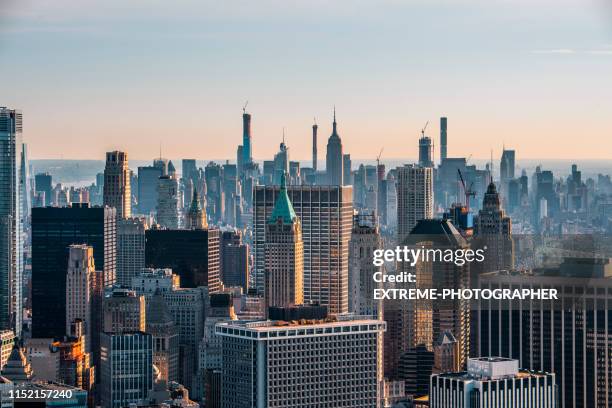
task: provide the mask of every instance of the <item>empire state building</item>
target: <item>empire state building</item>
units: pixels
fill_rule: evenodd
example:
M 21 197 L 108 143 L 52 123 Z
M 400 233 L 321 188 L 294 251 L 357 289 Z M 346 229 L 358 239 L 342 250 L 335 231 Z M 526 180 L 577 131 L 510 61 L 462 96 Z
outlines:
M 343 149 L 341 140 L 337 132 L 337 126 L 335 112 L 334 108 L 333 130 L 331 135 L 328 140 L 327 146 L 326 163 L 326 168 L 328 184 L 336 186 L 343 185 Z

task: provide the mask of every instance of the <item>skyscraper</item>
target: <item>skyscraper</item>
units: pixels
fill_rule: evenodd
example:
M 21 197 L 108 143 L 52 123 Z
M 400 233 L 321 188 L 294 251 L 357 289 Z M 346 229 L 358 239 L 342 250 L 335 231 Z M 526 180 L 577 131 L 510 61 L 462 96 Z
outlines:
M 515 150 L 507 150 L 504 148 L 501 159 L 500 166 L 500 178 L 501 181 L 504 186 L 507 182 L 515 177 Z
M 506 358 L 490 357 L 469 359 L 467 367 L 468 371 L 438 374 L 431 376 L 431 388 L 429 402 L 431 408 L 465 408 L 478 407 L 513 408 L 517 407 L 532 408 L 553 408 L 557 407 L 556 375 L 545 372 L 536 372 L 519 369 L 518 361 Z
M 145 266 L 145 238 L 146 222 L 144 218 L 128 218 L 130 219 L 119 220 L 117 226 L 117 269 L 116 280 L 119 285 L 126 287 L 130 287 L 133 277 L 139 276 L 142 270 Z
M 424 135 L 424 130 L 419 142 L 419 165 L 423 167 L 433 167 L 434 165 L 432 155 L 432 142 L 430 137 Z
M 103 284 L 107 287 L 114 285 L 116 268 L 116 210 L 112 208 L 90 207 L 86 204 L 78 204 L 71 207 L 59 208 L 33 208 L 32 213 L 32 338 L 60 338 L 66 334 L 66 312 L 64 299 L 66 294 L 66 276 L 68 267 L 69 249 L 70 244 L 86 244 L 92 247 L 96 268 L 103 273 Z
M 76 321 L 81 321 L 83 334 L 85 338 L 85 349 L 87 352 L 91 351 L 93 324 L 93 305 L 95 293 L 95 266 L 92 246 L 74 244 L 69 247 L 68 269 L 66 279 L 66 293 L 65 297 L 66 307 L 66 335 L 70 334 L 72 328 Z
M 174 320 L 166 304 L 161 292 L 157 292 L 148 300 L 146 315 L 146 332 L 153 337 L 153 362 L 160 372 L 161 378 L 167 382 L 175 381 L 179 381 L 179 332 L 174 322 Z
M 239 286 L 243 288 L 243 293 L 247 293 L 249 285 L 248 277 L 249 267 L 249 245 L 242 241 L 242 234 L 240 230 L 234 231 L 223 231 L 220 245 L 221 255 L 221 279 L 225 287 L 237 287 Z
M 440 120 L 440 159 L 442 163 L 447 157 L 447 118 L 445 117 L 441 117 Z
M 608 277 L 610 268 L 608 260 L 578 258 L 565 260 L 559 268 L 547 268 L 543 270 L 533 270 L 533 274 L 517 271 L 492 272 L 481 276 L 480 288 L 494 290 L 526 290 L 557 289 L 558 299 L 548 300 L 539 299 L 498 301 L 492 300 L 480 300 L 478 306 L 478 356 L 500 356 L 520 360 L 520 366 L 526 369 L 554 373 L 558 387 L 558 408 L 589 407 L 604 407 L 612 405 L 612 377 L 609 359 L 612 354 L 612 304 L 610 297 L 612 290 L 612 278 Z M 589 273 L 580 273 L 586 269 Z
M 476 218 L 474 224 L 475 246 L 486 248 L 486 255 L 484 261 L 478 265 L 481 272 L 488 272 L 500 270 L 510 270 L 514 268 L 514 244 L 512 236 L 512 225 L 510 217 L 507 216 L 502 208 L 500 196 L 495 185 L 492 181 L 488 187 L 483 199 L 483 205 Z
M 181 287 L 193 288 L 201 286 L 207 286 L 209 293 L 215 293 L 221 290 L 220 269 L 220 230 L 211 228 L 210 229 L 188 230 L 174 230 L 150 229 L 146 231 L 145 265 L 149 268 L 170 268 L 181 277 Z
M 267 306 L 281 307 L 302 304 L 304 299 L 303 286 L 304 246 L 300 221 L 295 212 L 287 194 L 285 174 L 282 174 L 279 195 L 275 203 L 274 208 L 266 226 L 265 250 L 266 302 Z
M 372 260 L 374 251 L 382 248 L 382 241 L 376 216 L 373 214 L 362 214 L 354 216 L 352 233 L 349 248 L 349 312 L 359 315 L 364 315 L 382 317 L 382 301 L 374 299 L 374 289 L 383 286 L 376 283 L 373 279 L 373 275 L 377 272 L 382 272 L 382 267 L 373 265 Z
M 304 247 L 304 303 L 317 303 L 328 307 L 329 313 L 342 313 L 348 311 L 348 256 L 353 214 L 352 197 L 352 186 L 313 186 L 301 185 L 299 186 L 287 186 L 287 193 L 301 224 Z M 255 267 L 254 275 L 257 291 L 260 295 L 265 295 L 265 256 L 266 226 L 280 193 L 280 186 L 257 186 L 254 195 L 253 223 Z
M 194 188 L 193 193 L 193 197 L 190 205 L 187 211 L 185 219 L 185 229 L 204 229 L 208 228 L 208 225 L 206 215 L 206 205 L 202 206 L 200 202 L 200 198 L 196 188 Z
M 16 335 L 20 337 L 22 322 L 22 277 L 23 267 L 22 210 L 20 189 L 21 171 L 20 161 L 22 152 L 22 112 L 0 106 L 0 329 L 13 329 Z
M 205 305 L 207 301 L 206 290 L 201 288 L 182 288 L 162 294 L 179 334 L 179 363 L 180 369 L 179 378 L 179 382 L 187 387 L 192 391 L 198 387 L 198 383 L 197 373 L 199 365 L 197 355 L 198 347 L 204 335 Z
M 50 206 L 53 200 L 52 193 L 53 188 L 52 181 L 52 176 L 48 173 L 39 173 L 34 176 L 35 180 L 35 191 L 44 193 L 44 202 L 42 206 Z
M 104 205 L 116 208 L 118 218 L 123 219 L 131 217 L 131 198 L 130 171 L 128 165 L 127 153 L 118 151 L 106 152 L 106 163 L 104 173 L 104 188 L 103 199 Z
M 158 196 L 157 188 L 158 188 L 159 179 L 163 174 L 163 170 L 158 166 L 142 166 L 138 168 L 138 214 L 148 215 L 152 212 L 156 211 Z
M 243 158 L 242 165 L 246 167 L 252 163 L 252 150 L 251 121 L 251 114 L 246 112 L 246 105 L 244 106 L 242 115 L 243 121 L 243 150 L 242 148 Z
M 318 159 L 317 154 L 318 154 L 317 143 L 317 138 L 318 126 L 316 122 L 316 120 L 312 127 L 312 166 L 314 171 L 316 172 L 317 170 L 317 163 Z
M 406 165 L 397 169 L 397 211 L 398 233 L 398 242 L 402 242 L 419 220 L 433 218 L 434 205 L 433 186 L 433 169 L 430 167 L 424 167 L 412 165 Z
M 102 406 L 106 408 L 122 408 L 132 404 L 143 405 L 148 402 L 146 399 L 153 387 L 153 339 L 151 335 L 140 331 L 135 332 L 125 332 L 118 334 L 103 333 L 101 346 L 100 391 Z
M 136 294 L 135 291 L 127 289 L 114 289 L 110 297 L 104 298 L 103 309 L 103 332 L 111 334 L 120 334 L 126 332 L 132 332 L 145 331 L 146 313 L 144 296 Z
M 180 225 L 178 186 L 177 179 L 173 177 L 169 176 L 162 176 L 158 179 L 157 196 L 158 194 L 157 205 L 157 223 L 161 226 L 170 229 L 178 229 Z
M 343 149 L 341 140 L 337 132 L 337 126 L 335 113 L 335 109 L 334 107 L 333 126 L 332 133 L 328 140 L 326 158 L 326 169 L 328 184 L 332 186 L 342 186 L 344 183 L 343 171 L 344 167 L 343 158 Z
M 219 323 L 216 327 L 216 334 L 222 337 L 223 369 L 222 408 L 275 407 L 293 408 L 314 406 L 380 408 L 382 400 L 382 352 L 380 339 L 385 328 L 385 323 L 379 320 L 360 319 L 348 317 L 332 321 L 309 319 L 305 324 L 270 321 L 249 322 L 241 321 Z

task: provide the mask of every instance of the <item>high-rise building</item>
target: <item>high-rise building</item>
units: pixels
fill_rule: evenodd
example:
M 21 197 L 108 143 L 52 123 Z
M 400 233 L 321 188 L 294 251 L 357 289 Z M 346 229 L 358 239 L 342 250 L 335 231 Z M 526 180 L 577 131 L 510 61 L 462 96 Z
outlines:
M 424 167 L 432 167 L 434 166 L 432 154 L 432 139 L 424 135 L 424 130 L 420 139 L 419 137 L 419 166 Z
M 119 285 L 126 287 L 130 286 L 133 278 L 139 276 L 142 270 L 145 266 L 145 242 L 146 220 L 143 218 L 127 218 L 129 219 L 119 220 L 117 226 L 117 267 L 116 280 Z
M 335 321 L 321 320 L 300 324 L 283 322 L 281 326 L 275 321 L 246 322 L 240 321 L 220 323 L 216 326 L 216 334 L 222 337 L 222 408 L 260 407 L 303 407 L 307 406 L 354 407 L 372 408 L 381 407 L 383 378 L 380 364 L 382 360 L 381 336 L 386 327 L 384 321 L 353 318 L 349 316 Z
M 244 167 L 252 163 L 252 147 L 251 124 L 251 114 L 246 112 L 246 105 L 243 109 L 243 116 L 242 114 L 243 122 L 243 159 L 242 163 Z
M 80 321 L 82 326 L 83 335 L 85 338 L 85 348 L 86 352 L 91 351 L 93 328 L 93 322 L 96 317 L 93 313 L 94 297 L 96 293 L 95 288 L 95 266 L 92 246 L 74 244 L 69 246 L 69 251 L 68 268 L 66 278 L 66 291 L 65 295 L 66 309 L 66 335 L 70 334 L 72 328 L 76 321 Z
M 512 236 L 512 225 L 510 217 L 506 216 L 501 204 L 500 196 L 495 185 L 492 181 L 488 187 L 483 199 L 483 204 L 482 208 L 475 219 L 474 226 L 475 246 L 482 248 L 486 248 L 486 255 L 484 261 L 478 265 L 481 272 L 488 272 L 500 270 L 510 270 L 514 268 L 514 242 Z
M 152 336 L 153 340 L 153 364 L 159 369 L 161 378 L 168 383 L 179 380 L 179 332 L 161 292 L 157 291 L 150 299 L 147 303 L 146 320 L 146 332 Z
M 73 244 L 85 244 L 92 247 L 95 265 L 101 273 L 102 286 L 110 287 L 115 283 L 116 260 L 116 209 L 97 207 L 91 208 L 86 204 L 78 204 L 71 207 L 59 208 L 36 208 L 32 210 L 32 338 L 62 338 L 66 333 L 66 312 L 64 299 L 66 295 L 66 282 L 69 254 L 69 246 Z
M 156 292 L 165 293 L 180 288 L 180 277 L 173 273 L 172 269 L 167 268 L 163 269 L 143 268 L 141 274 L 132 278 L 131 289 L 135 291 L 139 295 L 144 295 L 146 299 L 151 298 Z
M 313 186 L 301 185 L 299 186 L 287 186 L 287 193 L 302 227 L 302 238 L 304 242 L 304 303 L 317 303 L 328 307 L 329 313 L 342 313 L 348 311 L 348 256 L 353 214 L 352 197 L 352 186 Z M 265 292 L 265 256 L 266 226 L 280 193 L 280 186 L 257 186 L 254 195 L 253 221 L 255 268 L 254 274 L 257 292 L 262 296 Z
M 35 191 L 44 193 L 44 198 L 45 196 L 44 202 L 42 206 L 47 206 L 51 205 L 52 201 L 52 197 L 53 193 L 52 194 L 53 187 L 52 182 L 52 178 L 51 174 L 47 173 L 39 173 L 34 176 L 35 178 Z
M 555 374 L 543 372 L 523 371 L 519 370 L 518 360 L 494 357 L 468 359 L 467 371 L 436 374 L 431 377 L 431 386 L 429 404 L 430 408 L 467 408 L 476 407 L 509 408 L 521 407 L 528 408 L 557 408 L 557 395 Z
M 0 268 L 0 329 L 13 329 L 18 337 L 21 333 L 23 300 L 22 290 L 23 256 L 23 240 L 22 233 L 23 225 L 20 183 L 21 179 L 21 170 L 20 161 L 23 147 L 22 140 L 22 113 L 18 110 L 9 109 L 5 107 L 0 107 Z
M 398 378 L 404 382 L 405 388 L 405 395 L 415 398 L 424 396 L 429 394 L 430 377 L 433 371 L 434 359 L 434 352 L 421 343 L 415 347 L 410 348 L 401 354 L 398 365 Z
M 99 392 L 101 396 L 102 406 L 108 408 L 122 408 L 131 404 L 144 405 L 150 392 L 153 388 L 153 339 L 151 335 L 140 331 L 135 332 L 125 332 L 118 334 L 103 333 L 101 345 L 100 387 Z
M 158 189 L 159 178 L 163 175 L 163 170 L 158 166 L 142 166 L 138 168 L 138 214 L 148 215 L 152 212 L 155 212 L 157 207 L 158 195 L 157 189 Z
M 607 316 L 612 316 L 612 280 L 604 271 L 610 269 L 609 260 L 566 259 L 558 269 L 533 270 L 533 274 L 517 272 L 494 272 L 481 276 L 480 289 L 538 290 L 555 288 L 559 299 L 547 300 L 511 300 L 505 301 L 481 300 L 478 305 L 478 356 L 500 356 L 520 360 L 520 366 L 526 369 L 554 373 L 558 387 L 558 408 L 583 407 L 604 407 L 612 405 L 612 370 L 608 359 L 612 354 L 612 324 Z
M 282 173 L 279 196 L 276 200 L 272 213 L 266 225 L 265 249 L 266 303 L 269 306 L 281 307 L 302 304 L 304 299 L 303 286 L 304 246 L 300 221 L 293 208 L 286 189 L 286 176 Z
M 219 377 L 222 369 L 222 337 L 217 335 L 215 331 L 216 324 L 226 321 L 236 320 L 231 294 L 227 293 L 211 294 L 209 305 L 207 305 L 207 312 L 204 331 L 204 336 L 200 343 L 199 352 L 200 357 L 199 376 L 204 379 L 204 398 L 206 401 L 206 406 L 220 407 L 221 382 Z
M 104 173 L 104 184 L 103 203 L 107 206 L 116 208 L 118 218 L 123 219 L 131 217 L 131 198 L 130 171 L 128 165 L 127 153 L 118 151 L 106 152 L 106 163 Z
M 199 345 L 204 333 L 205 307 L 207 300 L 206 290 L 202 288 L 182 288 L 162 294 L 179 334 L 179 382 L 187 387 L 190 391 L 198 388 L 198 379 L 197 374 L 199 365 L 197 355 Z
M 317 142 L 318 124 L 317 126 L 316 120 L 312 127 L 312 166 L 314 171 L 316 172 L 317 170 L 318 153 Z
M 457 372 L 461 370 L 460 356 L 459 351 L 459 344 L 453 335 L 449 330 L 440 334 L 433 347 L 434 355 L 434 365 L 433 369 L 435 373 Z
M 430 167 L 423 167 L 412 165 L 407 165 L 397 168 L 397 211 L 398 233 L 398 242 L 402 242 L 411 231 L 419 220 L 433 218 L 434 206 L 433 181 L 433 169 Z
M 222 235 L 220 248 L 221 252 L 221 279 L 225 287 L 243 287 L 243 293 L 247 293 L 249 285 L 248 277 L 249 267 L 249 245 L 242 242 L 242 234 L 240 230 L 234 231 L 223 231 Z
M 515 178 L 515 150 L 507 150 L 504 148 L 501 159 L 500 164 L 500 179 L 501 183 L 505 186 L 508 181 Z
M 376 272 L 382 272 L 382 266 L 375 266 L 372 262 L 374 251 L 382 248 L 382 241 L 376 216 L 373 214 L 368 215 L 364 214 L 354 216 L 352 233 L 349 248 L 349 291 L 348 295 L 349 307 L 349 312 L 359 315 L 377 316 L 382 319 L 382 301 L 374 299 L 374 289 L 382 287 L 372 279 Z
M 352 163 L 350 154 L 343 154 L 343 185 L 352 185 L 352 171 L 351 173 Z
M 343 176 L 344 162 L 343 149 L 342 142 L 337 132 L 337 126 L 335 113 L 335 109 L 334 107 L 333 128 L 332 133 L 328 140 L 326 158 L 326 169 L 328 184 L 332 186 L 340 186 L 344 185 L 344 174 Z
M 441 162 L 445 160 L 447 157 L 447 118 L 445 117 L 441 117 L 440 120 L 440 158 Z
M 151 229 L 146 231 L 146 241 L 145 264 L 147 268 L 170 268 L 175 273 L 179 275 L 182 287 L 193 288 L 201 286 L 207 286 L 209 293 L 215 293 L 221 290 L 220 269 L 220 231 L 216 229 L 177 230 Z
M 206 205 L 201 206 L 200 198 L 196 188 L 194 188 L 193 193 L 193 197 L 190 205 L 186 213 L 185 222 L 185 229 L 204 229 L 208 228 L 208 226 L 205 209 Z
M 146 313 L 144 296 L 135 294 L 137 292 L 127 289 L 114 289 L 110 297 L 104 298 L 103 309 L 103 332 L 110 334 L 120 334 L 126 332 L 134 332 L 145 331 Z
M 182 162 L 182 170 L 181 177 L 186 180 L 189 179 L 193 179 L 197 177 L 197 171 L 196 160 L 194 159 L 183 159 Z
M 173 229 L 177 229 L 181 226 L 179 210 L 179 193 L 178 184 L 177 179 L 168 175 L 166 176 L 162 176 L 158 179 L 157 194 L 157 223 L 164 228 Z
M 58 381 L 64 384 L 80 388 L 89 392 L 91 391 L 95 382 L 95 370 L 91 356 L 86 344 L 87 340 L 84 331 L 84 321 L 77 319 L 72 322 L 69 332 L 68 330 L 69 335 L 60 341 L 56 341 L 52 343 L 51 348 L 59 353 L 59 364 Z M 38 374 L 34 371 L 37 378 Z
M 14 344 L 15 342 L 15 336 L 13 330 L 4 329 L 6 330 L 0 330 L 0 371 L 8 360 Z

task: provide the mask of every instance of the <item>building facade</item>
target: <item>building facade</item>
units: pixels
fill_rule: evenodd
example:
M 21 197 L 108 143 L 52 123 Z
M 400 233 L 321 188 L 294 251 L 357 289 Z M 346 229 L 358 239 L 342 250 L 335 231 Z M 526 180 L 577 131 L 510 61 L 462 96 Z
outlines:
M 132 278 L 139 276 L 142 270 L 145 266 L 145 238 L 146 222 L 144 218 L 128 218 L 130 219 L 119 220 L 117 226 L 117 265 L 116 280 L 119 285 L 127 287 L 131 284 Z
M 555 374 L 526 371 L 519 371 L 518 360 L 495 357 L 474 358 L 468 361 L 467 371 L 456 373 L 449 373 L 432 375 L 431 379 L 429 404 L 430 408 L 513 408 L 517 407 L 530 408 L 553 408 L 557 407 Z
M 433 168 L 429 167 L 423 167 L 412 165 L 407 165 L 397 168 L 397 212 L 398 242 L 403 242 L 406 237 L 411 231 L 419 220 L 433 218 L 434 214 L 433 173 Z
M 348 311 L 348 256 L 353 214 L 352 197 L 352 187 L 348 186 L 287 186 L 287 193 L 302 227 L 302 239 L 304 243 L 304 303 L 317 303 L 328 307 L 329 313 L 342 313 Z M 254 255 L 255 259 L 253 278 L 258 294 L 265 294 L 265 256 L 266 226 L 280 193 L 280 186 L 257 186 L 254 193 L 253 228 Z
M 315 406 L 375 408 L 381 406 L 383 383 L 381 363 L 381 336 L 386 323 L 376 320 L 346 318 L 346 320 L 316 322 L 307 324 L 287 324 L 279 325 L 273 321 L 220 323 L 216 327 L 217 335 L 222 337 L 223 368 L 222 373 L 222 408 L 268 407 L 298 407 Z
M 116 208 L 116 214 L 119 219 L 122 219 L 131 217 L 131 186 L 130 171 L 128 165 L 127 153 L 118 151 L 106 152 L 106 163 L 104 173 L 103 202 L 105 206 Z
M 23 260 L 22 214 L 22 196 L 20 192 L 22 145 L 23 117 L 20 111 L 0 106 L 0 329 L 13 329 L 18 337 L 21 333 L 23 300 L 22 287 Z
M 71 207 L 57 208 L 33 208 L 32 213 L 32 336 L 36 338 L 60 338 L 66 334 L 66 315 L 65 302 L 57 299 L 64 299 L 66 295 L 66 279 L 68 267 L 69 246 L 73 244 L 84 244 L 92 246 L 95 266 L 101 273 L 104 286 L 109 287 L 115 283 L 116 261 L 116 210 L 108 207 L 90 207 L 86 204 L 76 204 Z

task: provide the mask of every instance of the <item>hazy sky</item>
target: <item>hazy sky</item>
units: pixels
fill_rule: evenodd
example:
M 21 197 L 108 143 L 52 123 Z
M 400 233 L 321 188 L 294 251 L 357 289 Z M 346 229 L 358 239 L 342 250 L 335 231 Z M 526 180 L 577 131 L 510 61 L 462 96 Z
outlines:
M 214 1 L 120 0 L 93 1 L 77 0 L 0 0 L 0 104 L 24 111 L 24 134 L 33 158 L 74 158 L 103 159 L 105 150 L 124 149 L 133 159 L 148 159 L 158 155 L 160 141 L 166 157 L 235 158 L 236 147 L 241 141 L 241 108 L 246 99 L 253 118 L 254 157 L 269 160 L 281 141 L 283 126 L 292 159 L 310 159 L 313 116 L 320 124 L 319 157 L 324 157 L 324 146 L 330 133 L 332 106 L 336 104 L 340 135 L 346 150 L 355 158 L 375 158 L 382 145 L 388 158 L 416 157 L 420 128 L 430 119 L 428 133 L 438 145 L 438 117 L 444 115 L 449 117 L 449 156 L 488 157 L 492 148 L 497 159 L 503 144 L 516 149 L 518 158 L 612 158 L 612 7 L 610 0 L 315 0 L 218 0 Z

